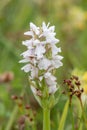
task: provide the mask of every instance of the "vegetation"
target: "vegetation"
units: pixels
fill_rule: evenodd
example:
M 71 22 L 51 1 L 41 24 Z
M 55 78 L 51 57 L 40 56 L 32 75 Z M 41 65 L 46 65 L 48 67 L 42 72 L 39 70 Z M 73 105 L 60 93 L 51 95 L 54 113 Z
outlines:
M 86 96 L 87 92 L 87 35 L 87 0 L 48 0 L 1 0 L 0 3 L 0 57 L 1 55 L 0 62 L 0 130 L 20 130 L 24 129 L 24 123 L 27 130 L 42 130 L 42 111 L 40 107 L 34 98 L 29 86 L 28 75 L 22 72 L 20 69 L 22 65 L 18 63 L 21 58 L 20 54 L 24 51 L 25 47 L 21 45 L 21 41 L 26 39 L 23 33 L 29 30 L 29 23 L 32 22 L 39 26 L 44 20 L 46 23 L 50 22 L 50 25 L 56 25 L 56 31 L 57 35 L 56 36 L 60 41 L 59 46 L 61 46 L 63 59 L 63 67 L 59 68 L 56 74 L 58 82 L 60 88 L 57 94 L 64 91 L 65 89 L 63 84 L 63 80 L 68 79 L 73 75 L 78 76 L 81 82 L 81 86 L 84 90 Z M 52 110 L 51 113 L 51 124 L 52 130 L 86 130 L 87 126 L 86 121 L 87 123 L 87 104 L 83 105 L 84 109 L 80 104 L 80 102 L 76 96 L 73 96 L 71 103 L 71 107 L 70 107 L 67 94 L 61 94 L 58 100 L 58 102 Z M 25 122 L 25 114 L 28 119 L 28 116 L 30 120 Z

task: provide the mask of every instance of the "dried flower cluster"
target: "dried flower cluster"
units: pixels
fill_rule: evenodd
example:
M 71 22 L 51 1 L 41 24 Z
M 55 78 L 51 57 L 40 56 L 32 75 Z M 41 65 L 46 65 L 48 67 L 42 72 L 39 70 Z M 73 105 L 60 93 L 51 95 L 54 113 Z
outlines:
M 84 91 L 83 92 L 81 95 L 81 99 L 84 107 L 87 103 L 87 71 L 79 70 L 80 69 L 75 69 L 72 71 L 72 75 L 77 75 L 79 78 L 81 83 L 80 88 L 83 88 Z
M 47 86 L 47 90 L 49 94 L 55 93 L 57 90 L 57 85 L 56 78 L 53 74 L 53 71 L 57 68 L 58 68 L 63 65 L 61 61 L 63 57 L 59 55 L 59 52 L 61 52 L 61 48 L 59 48 L 55 45 L 59 42 L 59 40 L 55 38 L 56 33 L 54 32 L 55 30 L 55 26 L 53 26 L 49 27 L 49 22 L 46 26 L 45 22 L 43 22 L 41 27 L 38 27 L 32 23 L 30 23 L 30 31 L 25 32 L 24 35 L 30 36 L 28 37 L 31 39 L 22 42 L 22 44 L 26 46 L 27 48 L 27 50 L 21 54 L 23 56 L 23 60 L 20 61 L 20 63 L 28 63 L 21 69 L 23 70 L 28 73 L 29 73 L 29 78 L 32 85 L 31 84 L 31 88 L 34 94 L 38 92 L 38 90 L 40 90 L 39 93 L 41 95 L 40 91 L 41 92 L 43 88 Z M 45 82 L 45 86 L 44 84 Z
M 82 106 L 82 102 L 81 97 L 84 90 L 83 89 L 82 87 L 81 89 L 81 84 L 79 78 L 78 77 L 73 75 L 74 76 L 70 77 L 70 79 L 63 80 L 65 81 L 62 83 L 66 84 L 68 93 L 69 95 L 70 101 L 70 105 L 71 103 L 72 98 L 75 94 L 76 98 L 77 96 L 80 101 Z
M 27 124 L 29 126 L 27 127 L 34 125 L 35 123 L 36 115 L 36 111 L 31 108 L 33 107 L 29 104 L 26 104 L 25 106 L 24 99 L 24 95 L 22 96 L 12 95 L 12 97 L 11 97 L 14 102 L 15 100 L 15 102 L 17 105 L 22 114 L 23 115 L 19 116 L 18 121 L 18 126 L 19 130 L 23 130 L 22 129 L 24 130 Z

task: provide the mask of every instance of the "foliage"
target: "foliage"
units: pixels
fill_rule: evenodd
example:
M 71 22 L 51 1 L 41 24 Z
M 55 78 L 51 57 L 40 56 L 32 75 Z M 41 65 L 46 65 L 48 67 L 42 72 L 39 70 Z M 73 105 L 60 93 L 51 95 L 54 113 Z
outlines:
M 38 105 L 34 99 L 31 93 L 31 91 L 29 87 L 29 83 L 27 77 L 24 73 L 20 71 L 21 65 L 18 63 L 21 58 L 20 55 L 22 51 L 24 49 L 21 45 L 21 41 L 25 39 L 23 35 L 23 33 L 28 30 L 27 29 L 29 26 L 29 22 L 32 22 L 39 26 L 44 20 L 46 23 L 50 22 L 51 24 L 56 26 L 56 30 L 57 36 L 60 40 L 61 47 L 62 51 L 62 55 L 64 56 L 63 62 L 64 66 L 60 68 L 56 74 L 58 82 L 60 85 L 62 90 L 62 83 L 65 78 L 69 76 L 72 71 L 76 68 L 83 71 L 87 71 L 87 42 L 86 44 L 87 38 L 87 1 L 85 0 L 53 0 L 55 1 L 49 0 L 1 0 L 0 3 L 0 57 L 1 55 L 0 62 L 0 130 L 3 130 L 7 128 L 10 119 L 14 112 L 16 103 L 18 104 L 18 102 L 14 103 L 14 102 L 11 98 L 12 95 L 15 95 L 20 96 L 23 91 L 23 95 L 24 93 L 23 105 L 30 104 L 34 110 L 37 110 L 37 114 L 36 119 L 37 129 L 40 130 L 42 129 L 42 121 L 41 123 L 42 116 L 40 107 Z M 56 130 L 58 129 L 60 124 L 57 122 L 60 122 L 61 116 L 64 109 L 65 102 L 67 101 L 68 97 L 64 95 L 62 95 L 59 100 L 59 102 L 52 111 L 51 114 L 51 122 L 52 130 Z M 86 130 L 84 118 L 80 116 L 81 120 L 82 121 L 78 121 L 79 119 L 78 114 L 74 113 L 78 111 L 74 107 L 78 101 L 73 99 L 72 107 L 74 115 L 73 115 L 75 122 L 74 121 L 75 128 L 73 129 L 77 130 L 78 126 L 75 125 L 80 123 L 81 122 L 82 123 L 80 129 L 81 130 L 83 125 L 83 130 Z M 20 110 L 18 106 L 18 112 L 12 120 L 11 129 L 7 129 L 10 130 L 14 130 L 18 129 L 18 120 L 20 115 L 26 113 L 26 110 L 23 108 Z M 72 129 L 72 119 L 70 109 L 67 116 L 67 119 L 65 123 L 64 130 L 68 130 Z M 13 76 L 12 80 L 8 80 L 8 75 L 7 78 L 5 73 L 7 73 L 9 72 L 13 73 L 14 76 Z M 87 110 L 85 112 L 87 116 Z M 31 130 L 31 125 L 30 128 Z

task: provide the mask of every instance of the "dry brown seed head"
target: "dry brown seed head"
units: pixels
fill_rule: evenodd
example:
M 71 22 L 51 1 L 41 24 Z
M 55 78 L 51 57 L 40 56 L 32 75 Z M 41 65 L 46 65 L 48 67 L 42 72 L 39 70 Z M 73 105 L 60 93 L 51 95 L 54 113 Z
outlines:
M 76 81 L 75 83 L 78 87 L 79 86 L 81 85 L 80 81 Z
M 30 105 L 27 104 L 25 107 L 25 109 L 30 109 L 31 108 Z
M 33 120 L 33 118 L 30 118 L 31 123 Z
M 23 100 L 23 96 L 20 96 L 19 99 Z
M 18 121 L 19 124 L 21 125 L 25 123 L 25 116 L 21 116 Z
M 12 94 L 11 99 L 16 100 L 18 99 L 18 96 L 14 95 L 13 96 Z
M 79 78 L 77 76 L 73 75 L 73 77 L 72 75 L 73 79 L 77 80 L 77 82 Z

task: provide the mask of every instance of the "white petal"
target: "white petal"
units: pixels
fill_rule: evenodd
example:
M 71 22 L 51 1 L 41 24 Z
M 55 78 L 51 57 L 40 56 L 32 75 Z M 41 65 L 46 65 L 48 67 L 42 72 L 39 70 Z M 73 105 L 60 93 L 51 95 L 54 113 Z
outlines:
M 45 22 L 42 23 L 42 28 L 43 30 L 47 30 L 50 24 L 50 22 L 48 22 L 47 26 Z
M 50 62 L 52 62 L 52 66 L 55 68 L 58 68 L 64 64 L 60 61 L 64 58 L 63 57 L 59 55 L 55 55 L 57 56 L 54 56 L 52 61 Z
M 45 30 L 47 29 L 46 23 L 44 21 L 42 24 L 42 29 Z
M 37 91 L 35 87 L 31 86 L 31 91 L 32 89 L 33 94 L 37 94 Z
M 63 66 L 63 63 L 61 61 L 57 60 L 54 60 L 53 59 L 52 64 L 54 68 L 60 68 L 58 67 Z
M 29 59 L 22 59 L 24 60 L 20 60 L 19 63 L 24 63 L 29 62 Z
M 61 51 L 62 50 L 54 45 L 52 45 L 52 57 L 56 55 L 57 53 Z
M 34 31 L 36 35 L 39 35 L 40 31 L 39 32 L 39 27 L 38 27 L 34 24 L 31 22 L 30 25 L 30 29 Z
M 61 52 L 61 48 L 59 46 L 58 51 L 59 52 Z
M 49 31 L 52 32 L 56 31 L 55 30 L 55 26 L 51 26 L 50 28 L 49 26 Z
M 56 33 L 47 33 L 44 35 L 46 38 L 47 43 L 54 44 L 58 43 L 59 41 L 59 40 L 55 38 Z
M 28 31 L 24 33 L 24 35 L 28 35 L 33 37 L 34 35 L 32 31 Z
M 38 68 L 34 67 L 32 67 L 31 74 L 32 79 L 39 77 L 38 76 Z
M 22 41 L 22 44 L 28 47 L 33 45 L 32 42 L 33 44 L 33 39 L 29 39 L 31 40 Z
M 48 87 L 49 91 L 50 94 L 54 94 L 58 89 L 55 84 L 54 86 L 52 86 Z
M 56 77 L 51 74 L 50 72 L 46 72 L 44 76 L 46 77 L 44 78 L 49 78 L 54 81 L 56 80 Z
M 49 87 L 53 85 L 56 85 L 57 84 L 56 79 L 55 75 L 54 77 L 50 72 L 46 72 L 48 73 L 45 73 L 44 77 L 45 77 L 46 82 Z
M 27 72 L 26 73 L 30 71 L 31 71 L 31 66 L 32 65 L 28 64 L 26 65 L 20 69 L 25 71 L 23 72 Z
M 48 22 L 47 27 L 48 28 L 50 24 L 50 22 Z
M 56 88 L 57 82 L 56 81 L 56 77 L 54 76 L 49 72 L 47 72 L 47 74 L 46 72 L 44 76 L 46 81 L 46 82 L 48 86 L 49 93 L 55 93 L 57 90 L 57 86 Z
M 40 76 L 39 79 L 41 82 L 43 78 L 43 76 Z
M 40 45 L 37 45 L 36 49 L 35 50 L 35 54 L 37 55 L 37 59 L 38 59 L 42 58 L 44 53 L 45 53 L 46 50 L 45 50 L 44 46 Z
M 51 76 L 51 74 L 52 73 L 48 72 L 44 74 L 44 77 L 47 78 Z
M 27 46 L 28 49 L 33 49 L 34 48 L 33 43 L 33 41 L 31 40 L 27 40 L 22 42 L 23 45 Z
M 51 64 L 50 60 L 49 60 L 45 58 L 41 60 L 40 60 L 38 64 L 39 69 L 42 70 L 42 69 L 47 70 L 48 68 Z
M 33 41 L 33 45 L 36 46 L 41 43 L 40 42 L 37 38 L 36 40 Z
M 58 55 L 57 55 L 52 58 L 55 60 L 62 60 L 64 58 L 62 56 Z
M 32 57 L 36 56 L 34 54 L 34 52 L 35 54 L 34 49 L 29 49 L 31 50 L 28 50 L 22 53 L 21 56 L 22 54 L 24 58 L 32 56 Z

